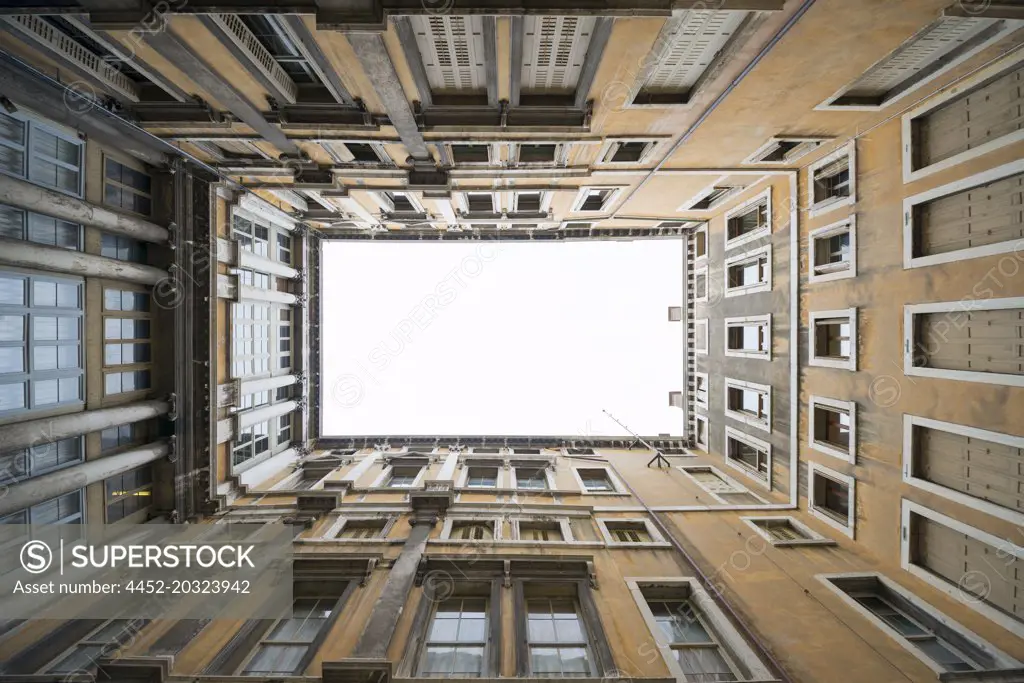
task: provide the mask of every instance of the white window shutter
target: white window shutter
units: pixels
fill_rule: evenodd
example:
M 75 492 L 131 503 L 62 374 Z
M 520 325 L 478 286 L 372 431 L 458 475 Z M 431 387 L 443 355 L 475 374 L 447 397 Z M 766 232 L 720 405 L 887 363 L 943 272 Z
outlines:
M 651 55 L 656 61 L 644 84 L 643 90 L 649 92 L 685 92 L 694 86 L 717 54 L 725 45 L 741 24 L 747 13 L 740 11 L 723 11 L 695 10 L 686 12 L 676 20 L 678 24 L 660 55 Z
M 431 89 L 438 91 L 486 90 L 485 55 L 483 32 L 483 18 L 479 16 L 461 15 L 435 15 L 412 17 L 412 22 L 419 50 L 422 57 Z
M 523 25 L 523 59 L 521 84 L 523 89 L 550 92 L 573 92 L 576 88 L 596 21 L 595 17 L 569 16 L 526 16 Z

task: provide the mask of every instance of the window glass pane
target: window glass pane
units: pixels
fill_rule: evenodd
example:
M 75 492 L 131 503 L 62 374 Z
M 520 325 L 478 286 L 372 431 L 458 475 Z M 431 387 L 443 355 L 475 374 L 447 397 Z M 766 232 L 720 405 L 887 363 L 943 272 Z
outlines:
M 687 675 L 687 680 L 703 682 L 737 681 L 736 676 L 732 672 L 717 648 L 686 648 L 676 650 L 677 659 L 683 672 Z
M 58 380 L 54 379 L 52 380 L 38 380 L 33 383 L 34 401 L 35 405 L 49 405 L 59 402 L 59 395 Z
M 25 371 L 24 352 L 22 347 L 18 346 L 16 347 L 0 347 L 0 373 L 19 373 Z
M 14 277 L 0 277 L 0 304 L 5 305 L 16 305 L 21 306 L 25 305 L 25 279 Z
M 33 284 L 33 305 L 39 307 L 56 307 L 57 303 L 57 283 L 37 280 Z
M 0 412 L 19 409 L 26 407 L 26 385 L 22 382 L 14 383 L 0 383 Z
M 274 674 L 287 675 L 294 672 L 306 650 L 306 646 L 298 645 L 279 645 L 263 644 L 245 668 L 245 673 L 256 674 Z

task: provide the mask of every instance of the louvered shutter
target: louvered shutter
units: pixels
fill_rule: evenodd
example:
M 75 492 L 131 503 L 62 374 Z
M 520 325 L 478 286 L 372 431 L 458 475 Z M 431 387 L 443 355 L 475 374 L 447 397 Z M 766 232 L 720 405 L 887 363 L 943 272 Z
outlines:
M 529 16 L 524 18 L 522 85 L 522 89 L 547 92 L 573 92 L 577 84 L 589 45 L 596 19 L 592 17 L 576 16 Z
M 1024 66 L 1005 74 L 987 85 L 950 102 L 916 120 L 916 137 L 917 167 L 922 168 L 979 146 L 985 143 L 1021 129 L 1024 125 Z
M 417 42 L 431 89 L 437 91 L 467 91 L 482 90 L 486 88 L 485 64 L 485 52 L 483 40 L 483 18 L 479 16 L 430 14 L 411 18 Z
M 1012 616 L 1020 621 L 1024 620 L 1024 560 L 1016 557 L 1006 548 L 995 547 L 927 518 L 914 516 L 913 561 L 956 586 L 964 595 L 968 595 Z
M 943 17 L 906 43 L 881 62 L 872 67 L 844 93 L 844 97 L 871 98 L 881 100 L 891 93 L 905 89 L 905 82 L 914 81 L 919 72 L 932 67 L 941 59 L 957 49 L 993 24 L 998 20 L 976 17 Z
M 919 206 L 917 212 L 916 256 L 924 256 L 952 252 L 969 248 L 1017 240 L 1024 237 L 1024 174 L 1018 174 L 998 181 L 935 199 Z
M 1024 308 L 1006 309 L 924 314 L 920 318 L 919 359 L 924 359 L 928 367 L 964 371 L 1001 373 L 1024 376 Z
M 677 25 L 659 54 L 652 53 L 650 58 L 654 65 L 641 90 L 651 93 L 666 92 L 687 92 L 695 85 L 716 55 L 726 44 L 746 16 L 746 12 L 695 10 L 686 12 L 674 21 Z
M 915 475 L 930 482 L 1019 512 L 1024 511 L 1024 448 L 1017 447 L 936 429 L 917 426 L 915 430 Z

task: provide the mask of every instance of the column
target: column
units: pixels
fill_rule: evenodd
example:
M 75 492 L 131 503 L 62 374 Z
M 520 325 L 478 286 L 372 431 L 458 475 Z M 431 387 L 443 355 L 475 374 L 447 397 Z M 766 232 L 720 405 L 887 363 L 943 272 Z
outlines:
M 249 380 L 244 380 L 239 383 L 239 395 L 241 396 L 262 391 L 273 390 L 282 387 L 289 386 L 295 383 L 297 379 L 296 375 L 290 374 L 261 379 Z
M 155 285 L 168 278 L 168 273 L 161 269 L 146 265 L 138 264 L 31 242 L 0 237 L 0 263 L 15 266 L 86 277 L 97 277 L 114 280 L 119 280 L 147 285 Z
M 237 301 L 257 301 L 290 305 L 294 305 L 298 300 L 296 295 L 289 293 L 275 290 L 258 288 L 248 285 L 237 285 Z
M 5 496 L 0 499 L 0 517 L 71 492 L 157 460 L 169 454 L 170 450 L 166 441 L 157 441 L 139 448 L 85 462 L 79 465 L 33 478 L 9 487 Z
M 457 451 L 451 451 L 447 456 L 441 469 L 433 481 L 454 482 L 455 474 L 460 453 Z
M 356 482 L 380 460 L 380 456 L 377 452 L 364 457 L 361 461 L 344 476 L 340 481 L 350 482 L 352 486 L 355 486 Z
M 240 430 L 253 425 L 270 420 L 293 411 L 299 406 L 298 401 L 286 401 L 284 402 L 246 411 L 237 415 L 238 430 Z
M 170 410 L 170 404 L 163 401 L 146 401 L 112 408 L 90 410 L 48 418 L 44 418 L 0 426 L 0 442 L 5 450 L 17 450 L 44 443 L 52 443 L 60 440 L 125 424 L 137 422 L 168 414 Z

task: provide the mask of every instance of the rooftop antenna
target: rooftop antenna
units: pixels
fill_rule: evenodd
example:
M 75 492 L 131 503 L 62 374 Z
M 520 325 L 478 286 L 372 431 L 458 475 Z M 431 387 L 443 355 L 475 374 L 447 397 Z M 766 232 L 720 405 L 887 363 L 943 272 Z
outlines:
M 656 448 L 643 438 L 632 430 L 608 411 L 604 409 L 601 411 L 614 421 L 625 430 L 631 434 L 635 439 L 651 450 L 655 451 L 656 455 L 647 464 L 648 468 L 653 463 L 657 462 L 658 468 L 671 466 L 669 462 L 665 457 L 660 450 Z

